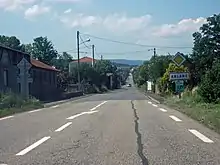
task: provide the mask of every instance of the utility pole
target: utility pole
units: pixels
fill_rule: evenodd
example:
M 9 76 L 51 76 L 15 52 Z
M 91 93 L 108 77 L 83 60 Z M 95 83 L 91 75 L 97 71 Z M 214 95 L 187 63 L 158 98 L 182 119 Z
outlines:
M 95 63 L 94 55 L 94 51 L 95 47 L 96 46 L 92 45 L 92 65 L 94 68 L 94 61 Z
M 156 53 L 156 48 L 153 49 L 154 53 L 154 59 L 155 61 Z
M 77 62 L 77 66 L 78 80 L 78 90 L 81 89 L 81 85 L 80 74 L 80 70 L 79 72 L 80 68 L 80 60 L 79 47 L 80 43 L 79 42 L 79 31 L 77 31 L 77 54 L 78 58 Z
M 103 60 L 103 55 L 101 55 L 101 60 Z
M 156 62 L 156 48 L 153 49 L 154 55 L 153 54 L 154 57 L 154 65 Z M 154 93 L 156 93 L 156 78 L 154 78 L 154 83 L 153 81 L 154 85 Z

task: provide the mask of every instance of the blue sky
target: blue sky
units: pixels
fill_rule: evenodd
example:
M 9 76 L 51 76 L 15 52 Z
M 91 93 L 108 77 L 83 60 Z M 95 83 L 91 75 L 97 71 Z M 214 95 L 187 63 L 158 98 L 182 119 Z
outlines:
M 174 53 L 178 51 L 185 53 L 190 53 L 192 45 L 192 33 L 196 31 L 205 22 L 207 17 L 219 13 L 220 0 L 214 0 L 210 1 L 206 0 L 181 0 L 177 1 L 173 0 L 129 0 L 113 0 L 109 1 L 105 0 L 0 0 L 0 16 L 1 24 L 0 28 L 1 34 L 10 36 L 14 35 L 18 37 L 22 43 L 28 43 L 32 42 L 33 38 L 40 36 L 46 36 L 53 42 L 56 49 L 60 52 L 68 51 L 76 58 L 76 31 L 79 30 L 82 34 L 81 36 L 83 40 L 90 38 L 91 42 L 86 45 L 94 44 L 96 47 L 96 59 L 102 55 L 106 58 L 129 59 L 140 59 L 145 60 L 151 57 L 153 52 L 147 50 L 156 47 L 158 54 Z M 84 35 L 89 34 L 100 37 L 120 41 L 129 42 L 148 46 L 128 45 L 109 42 Z M 82 53 L 80 56 L 91 56 L 91 50 L 87 49 L 83 44 L 81 51 L 88 53 L 86 54 Z

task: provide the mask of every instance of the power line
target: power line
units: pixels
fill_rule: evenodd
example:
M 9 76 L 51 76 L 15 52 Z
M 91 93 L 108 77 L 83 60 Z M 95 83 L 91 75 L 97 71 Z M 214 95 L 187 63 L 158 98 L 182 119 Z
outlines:
M 86 48 L 91 49 L 91 47 L 87 46 L 81 37 L 82 36 L 79 36 L 81 41 Z
M 151 45 L 147 45 L 134 43 L 121 41 L 114 40 L 106 38 L 96 36 L 88 34 L 80 33 L 80 34 L 94 38 L 110 42 L 122 44 L 129 45 L 144 47 L 149 47 L 154 48 L 152 47 L 161 48 L 168 48 L 175 49 L 173 48 L 182 49 L 186 49 L 193 48 L 188 46 L 183 47 L 177 46 L 165 46 Z

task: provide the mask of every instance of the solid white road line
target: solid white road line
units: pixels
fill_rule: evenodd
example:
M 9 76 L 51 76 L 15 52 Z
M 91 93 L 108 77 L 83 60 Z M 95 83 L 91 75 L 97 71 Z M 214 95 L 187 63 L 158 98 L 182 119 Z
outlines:
M 151 104 L 155 107 L 157 107 L 159 106 L 155 104 Z
M 38 109 L 36 110 L 30 111 L 27 113 L 32 113 L 41 111 L 42 110 L 44 109 Z
M 60 106 L 58 105 L 54 105 L 56 106 L 52 106 L 51 108 L 56 108 Z
M 90 111 L 88 112 L 83 112 L 79 114 L 77 114 L 73 116 L 67 118 L 67 120 L 71 120 L 83 115 L 87 114 L 91 114 L 99 112 L 97 111 Z
M 162 108 L 159 108 L 159 110 L 163 112 L 167 112 L 167 110 Z
M 6 117 L 0 118 L 0 121 L 3 120 L 15 117 L 13 116 L 8 116 Z
M 56 130 L 55 131 L 55 132 L 59 132 L 63 130 L 67 127 L 71 125 L 72 123 L 73 122 L 69 122 L 67 123 Z
M 28 147 L 16 154 L 17 156 L 21 156 L 24 155 L 32 150 L 38 146 L 46 141 L 52 137 L 45 137 L 40 140 L 36 142 L 30 146 Z
M 214 142 L 202 134 L 196 130 L 192 129 L 189 129 L 189 131 L 203 141 L 203 142 L 208 143 L 214 143 Z
M 175 121 L 179 122 L 183 121 L 181 120 L 175 116 L 168 116 L 171 118 Z
M 148 103 L 151 104 L 153 103 L 149 101 Z
M 91 109 L 89 110 L 92 111 L 93 111 L 107 102 L 108 101 L 105 101 L 103 102 Z

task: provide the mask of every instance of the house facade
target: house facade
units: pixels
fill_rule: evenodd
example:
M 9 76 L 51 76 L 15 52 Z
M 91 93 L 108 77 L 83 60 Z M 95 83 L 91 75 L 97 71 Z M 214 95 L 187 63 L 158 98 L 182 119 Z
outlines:
M 80 59 L 79 62 L 81 63 L 85 63 L 91 65 L 93 64 L 93 58 L 88 57 L 84 57 Z M 76 68 L 78 64 L 78 60 L 73 60 L 73 61 L 69 63 L 69 71 L 71 74 L 72 69 Z M 94 59 L 94 63 L 98 60 Z
M 28 93 L 28 95 L 31 95 L 41 100 L 47 100 L 54 96 L 54 95 L 59 93 L 59 90 L 57 88 L 57 75 L 59 71 L 59 70 L 56 69 L 37 60 L 32 59 L 29 54 L 22 52 L 3 46 L 0 45 L 0 91 L 3 92 L 11 91 L 15 93 L 20 94 L 24 91 Z M 23 73 L 22 67 L 21 65 L 24 60 L 30 67 Z M 26 75 L 26 79 L 24 79 L 24 75 Z M 25 83 L 26 85 L 23 84 Z M 25 85 L 25 90 L 24 88 Z

